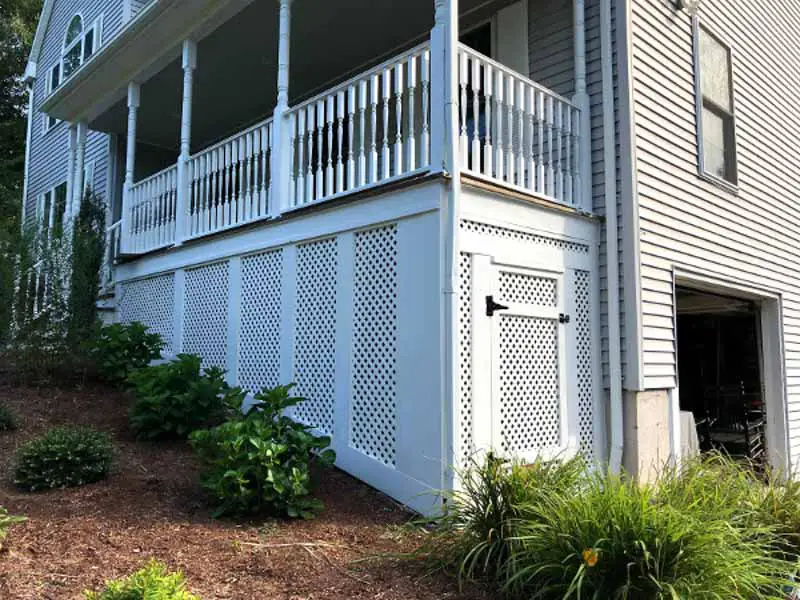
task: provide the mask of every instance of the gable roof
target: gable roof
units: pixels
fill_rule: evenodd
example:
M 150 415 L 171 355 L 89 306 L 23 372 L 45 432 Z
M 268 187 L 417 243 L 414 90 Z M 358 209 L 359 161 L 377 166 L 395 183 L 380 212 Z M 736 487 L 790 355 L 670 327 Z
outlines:
M 56 0 L 44 0 L 43 6 L 37 27 L 24 77 L 26 80 L 36 78 L 37 74 L 37 65 L 52 12 Z

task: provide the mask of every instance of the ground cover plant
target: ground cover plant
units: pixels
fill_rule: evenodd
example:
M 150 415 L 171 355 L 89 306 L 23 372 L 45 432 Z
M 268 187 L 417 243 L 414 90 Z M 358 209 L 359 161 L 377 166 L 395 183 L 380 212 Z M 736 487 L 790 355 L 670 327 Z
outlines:
M 0 432 L 17 430 L 17 420 L 15 414 L 4 404 L 0 404 Z
M 200 600 L 186 590 L 185 578 L 181 572 L 169 572 L 165 565 L 152 559 L 149 564 L 129 577 L 119 580 L 108 582 L 104 590 L 98 593 L 89 591 L 85 592 L 85 600 Z
M 111 467 L 113 452 L 112 442 L 109 436 L 92 428 L 75 426 L 62 426 L 51 429 L 43 436 L 27 442 L 18 449 L 14 471 L 14 483 L 22 490 L 33 492 L 48 489 L 78 486 L 96 482 L 106 477 Z
M 722 599 L 785 598 L 786 580 L 797 564 L 797 556 L 788 551 L 786 531 L 794 526 L 790 517 L 767 509 L 771 494 L 793 494 L 794 487 L 774 488 L 757 483 L 748 469 L 718 456 L 688 464 L 685 469 L 669 471 L 658 484 L 650 486 L 598 470 L 590 471 L 575 461 L 533 465 L 507 464 L 492 456 L 472 463 L 462 474 L 463 488 L 448 496 L 448 508 L 416 556 L 422 555 L 433 568 L 451 571 L 462 584 L 486 580 L 508 597 L 553 599 L 582 598 L 648 600 L 681 598 Z
M 3 549 L 4 540 L 7 538 L 9 530 L 11 526 L 26 521 L 25 517 L 9 515 L 7 509 L 0 505 L 0 550 Z
M 153 439 L 171 437 L 186 438 L 192 431 L 220 423 L 241 405 L 245 394 L 238 388 L 232 388 L 226 384 L 223 370 L 215 367 L 203 369 L 201 358 L 195 355 L 182 354 L 168 363 L 146 367 L 130 374 L 129 381 L 135 393 L 135 402 L 130 410 L 130 424 L 139 439 Z
M 126 324 L 114 324 L 101 327 L 97 330 L 91 346 L 91 354 L 97 365 L 98 372 L 103 379 L 111 384 L 118 385 L 124 384 L 132 373 L 149 365 L 151 361 L 160 358 L 164 344 L 163 340 L 159 334 L 149 332 L 148 327 L 138 322 L 133 322 Z
M 238 411 L 225 423 L 212 429 L 196 431 L 190 435 L 190 442 L 204 465 L 202 484 L 217 502 L 216 515 L 268 513 L 307 518 L 312 516 L 323 507 L 312 495 L 311 467 L 314 462 L 323 466 L 332 466 L 335 460 L 335 453 L 329 447 L 331 438 L 316 436 L 307 427 L 294 421 L 284 414 L 286 410 L 301 403 L 305 400 L 291 395 L 292 386 L 281 386 L 260 392 L 255 398 L 255 403 L 245 415 Z

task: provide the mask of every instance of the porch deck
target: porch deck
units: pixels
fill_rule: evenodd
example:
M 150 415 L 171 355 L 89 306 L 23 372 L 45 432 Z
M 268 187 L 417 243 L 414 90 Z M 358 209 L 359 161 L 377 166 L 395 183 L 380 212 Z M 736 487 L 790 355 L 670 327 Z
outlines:
M 178 215 L 178 163 L 133 184 L 121 220 L 111 226 L 110 260 L 115 260 L 120 254 L 139 255 L 257 221 L 277 217 L 295 210 L 443 168 L 431 163 L 431 77 L 430 42 L 426 42 L 292 107 L 283 116 L 289 133 L 281 144 L 274 136 L 274 118 L 268 118 L 188 157 L 184 209 Z M 580 158 L 584 141 L 580 134 L 580 108 L 573 102 L 460 43 L 458 51 L 459 160 L 463 171 L 480 179 L 579 210 L 582 206 Z M 284 164 L 283 178 L 272 176 Z

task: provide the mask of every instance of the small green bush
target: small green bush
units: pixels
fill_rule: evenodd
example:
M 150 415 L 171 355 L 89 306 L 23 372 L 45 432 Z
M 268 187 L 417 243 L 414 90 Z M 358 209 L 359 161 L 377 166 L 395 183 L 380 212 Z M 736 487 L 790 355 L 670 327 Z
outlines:
M 167 437 L 185 438 L 192 431 L 221 423 L 231 411 L 241 406 L 244 394 L 240 389 L 228 387 L 224 379 L 224 371 L 215 367 L 202 369 L 200 356 L 182 354 L 170 362 L 155 366 L 149 366 L 132 373 L 129 378 L 135 392 L 136 400 L 130 411 L 130 422 L 133 430 L 140 439 L 153 439 Z
M 46 489 L 72 487 L 92 483 L 105 478 L 111 467 L 113 452 L 112 442 L 108 435 L 86 427 L 64 426 L 52 429 L 43 437 L 29 441 L 18 449 L 16 458 L 14 482 L 21 489 L 32 492 Z
M 0 404 L 0 432 L 9 431 L 13 431 L 17 429 L 17 420 L 15 414 L 8 407 L 3 404 Z
M 138 322 L 133 322 L 128 324 L 115 324 L 101 327 L 97 332 L 91 346 L 91 352 L 96 363 L 100 376 L 106 381 L 116 385 L 125 383 L 132 372 L 145 367 L 154 359 L 158 359 L 164 346 L 164 342 L 159 334 L 149 332 L 146 326 Z
M 304 399 L 290 396 L 291 386 L 281 386 L 271 390 L 265 390 L 256 396 L 257 404 L 246 414 L 237 416 L 216 428 L 194 432 L 190 437 L 191 444 L 204 464 L 203 485 L 217 501 L 216 517 L 227 514 L 249 514 L 266 512 L 310 519 L 322 506 L 312 495 L 311 466 L 313 459 L 325 466 L 333 465 L 336 455 L 329 447 L 331 438 L 314 436 L 308 427 L 295 422 L 283 414 L 287 408 L 300 404 Z
M 25 521 L 26 517 L 22 517 L 9 515 L 7 511 L 4 507 L 0 506 L 0 550 L 2 550 L 4 541 L 7 538 L 8 532 L 11 526 Z
M 153 560 L 144 568 L 123 580 L 109 581 L 103 591 L 99 593 L 88 591 L 84 593 L 86 600 L 199 600 L 198 597 L 185 590 L 185 582 L 183 574 L 179 572 L 169 572 L 166 566 Z

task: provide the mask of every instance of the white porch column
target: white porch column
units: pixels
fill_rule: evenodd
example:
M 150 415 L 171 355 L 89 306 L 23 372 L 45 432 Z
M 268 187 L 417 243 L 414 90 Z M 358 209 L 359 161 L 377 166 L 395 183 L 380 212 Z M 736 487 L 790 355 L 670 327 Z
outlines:
M 121 253 L 129 253 L 132 221 L 131 210 L 131 191 L 134 181 L 136 145 L 137 115 L 140 104 L 140 84 L 131 82 L 128 87 L 128 116 L 126 150 L 126 165 L 121 214 Z
M 85 185 L 84 179 L 86 142 L 88 127 L 86 122 L 79 122 L 76 124 L 75 147 L 74 185 L 73 186 L 70 210 L 64 211 L 73 217 L 78 214 L 83 198 L 83 193 Z
M 579 176 L 578 194 L 580 194 L 578 208 L 590 212 L 592 207 L 591 160 L 591 127 L 590 100 L 587 89 L 586 33 L 585 16 L 585 0 L 574 0 L 574 52 L 575 92 L 573 100 L 581 111 L 580 134 Z
M 186 228 L 190 199 L 190 190 L 189 165 L 191 141 L 192 108 L 193 88 L 193 77 L 197 64 L 197 44 L 190 40 L 185 40 L 183 44 L 182 62 L 183 74 L 183 86 L 180 143 L 180 154 L 177 167 L 178 183 L 176 205 L 175 238 L 175 245 L 181 245 L 187 236 Z
M 67 152 L 67 202 L 69 209 L 64 211 L 63 222 L 63 226 L 66 227 L 69 220 L 72 208 L 72 201 L 74 193 L 75 183 L 75 166 L 77 139 L 77 128 L 75 124 L 71 123 L 69 129 Z
M 433 171 L 443 170 L 453 175 L 460 171 L 461 165 L 457 163 L 458 131 L 458 42 L 459 36 L 458 9 L 458 0 L 435 0 L 435 24 L 431 34 L 431 82 L 430 86 L 431 102 L 431 167 Z
M 287 115 L 288 111 L 290 62 L 291 8 L 292 0 L 278 0 L 280 5 L 279 12 L 279 33 L 277 83 L 277 102 L 273 117 L 271 179 L 270 199 L 268 208 L 270 217 L 278 217 L 288 205 L 289 200 L 290 164 L 290 131 Z

